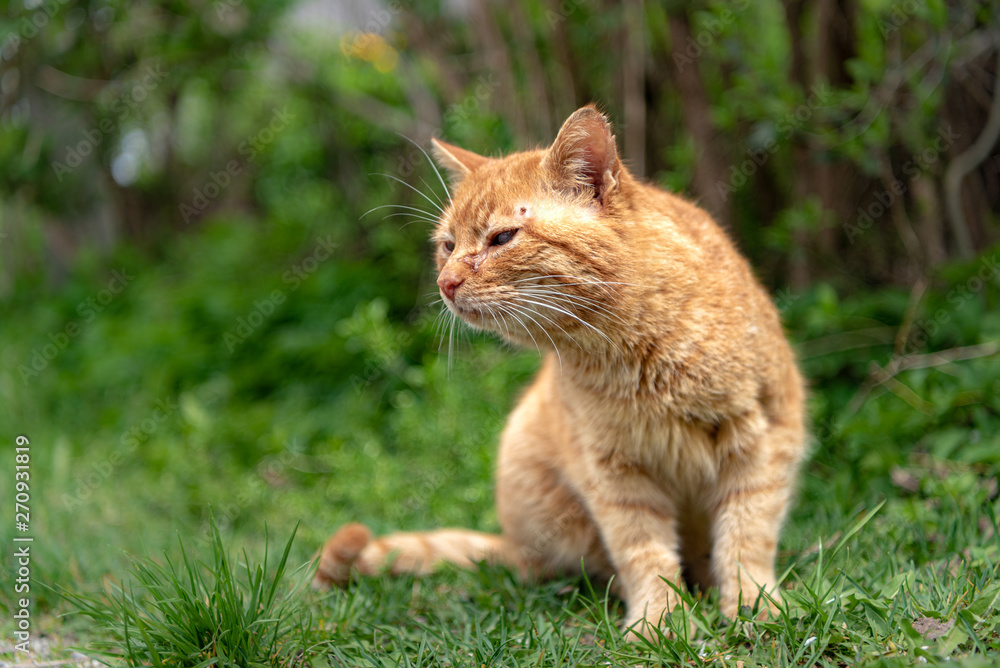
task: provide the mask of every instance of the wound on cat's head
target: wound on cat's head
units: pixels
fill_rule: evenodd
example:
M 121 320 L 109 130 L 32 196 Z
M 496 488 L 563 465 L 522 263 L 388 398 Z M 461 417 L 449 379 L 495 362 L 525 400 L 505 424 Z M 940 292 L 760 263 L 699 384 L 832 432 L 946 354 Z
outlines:
M 528 345 L 548 343 L 558 351 L 564 344 L 591 347 L 600 340 L 608 344 L 608 321 L 618 319 L 615 309 L 616 287 L 624 282 L 629 264 L 619 241 L 620 212 L 628 206 L 628 194 L 610 123 L 594 106 L 579 109 L 565 122 L 553 144 L 546 149 L 516 153 L 503 158 L 488 158 L 435 139 L 433 153 L 452 178 L 452 196 L 433 235 L 440 291 L 447 308 L 472 326 L 492 331 L 510 341 Z

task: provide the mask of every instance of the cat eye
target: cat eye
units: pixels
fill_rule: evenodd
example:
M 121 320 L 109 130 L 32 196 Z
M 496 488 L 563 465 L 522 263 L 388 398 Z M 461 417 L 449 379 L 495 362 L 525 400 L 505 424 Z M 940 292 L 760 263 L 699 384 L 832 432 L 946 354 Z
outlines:
M 445 241 L 442 245 L 446 252 L 451 253 L 454 249 L 456 244 L 452 241 Z
M 507 230 L 499 233 L 493 237 L 490 243 L 491 246 L 499 246 L 507 244 L 514 236 L 518 229 L 513 229 L 511 230 Z

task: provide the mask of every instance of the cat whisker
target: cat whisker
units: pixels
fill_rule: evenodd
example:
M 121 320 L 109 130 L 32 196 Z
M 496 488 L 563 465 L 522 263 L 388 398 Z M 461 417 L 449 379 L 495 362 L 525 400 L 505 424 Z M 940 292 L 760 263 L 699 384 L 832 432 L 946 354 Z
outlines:
M 599 316 L 605 316 L 625 326 L 629 326 L 629 324 L 617 314 L 606 307 L 596 300 L 578 295 L 546 290 L 539 288 L 518 288 L 517 294 L 525 294 L 537 297 L 547 297 L 564 304 L 571 305 Z
M 613 340 L 602 331 L 591 324 L 582 319 L 577 315 L 555 305 L 541 301 L 537 301 L 521 297 L 513 297 L 516 299 L 551 309 L 564 314 L 579 322 L 583 325 L 592 330 L 601 336 L 619 352 L 620 350 Z
M 441 348 L 444 342 L 444 330 L 448 325 L 450 312 L 446 307 L 442 307 L 438 312 L 434 320 L 435 335 L 438 339 L 438 353 L 441 354 Z
M 428 161 L 434 171 L 446 194 L 450 203 L 452 199 L 450 190 L 437 167 L 434 161 L 423 148 L 414 140 L 404 135 L 398 135 L 402 137 L 418 148 Z
M 457 317 L 448 308 L 448 312 L 450 316 L 449 325 L 448 352 L 448 358 L 447 369 L 449 377 L 451 372 L 453 360 L 454 334 Z
M 556 353 L 560 369 L 560 374 L 562 374 L 562 365 L 561 354 L 557 345 L 554 340 L 545 327 L 542 326 L 531 314 L 527 309 L 521 309 L 519 312 L 533 322 L 549 339 Z M 559 327 L 553 320 L 536 311 L 535 315 L 542 317 Z M 560 328 L 565 334 L 565 329 Z
M 550 275 L 534 276 L 510 281 L 510 285 L 524 283 L 531 281 L 536 281 L 536 283 L 531 283 L 526 287 L 540 289 L 549 289 L 556 290 L 573 286 L 591 286 L 599 288 L 604 295 L 611 299 L 618 299 L 619 295 L 607 288 L 605 284 L 610 284 L 610 282 L 587 280 L 583 278 L 571 275 L 562 275 L 554 274 Z M 548 279 L 569 279 L 576 282 L 566 283 L 560 281 L 555 283 L 543 283 L 537 282 Z M 523 286 L 517 285 L 518 290 L 522 290 Z
M 506 335 L 506 339 L 505 342 L 510 345 L 511 334 L 506 318 L 500 316 L 496 314 L 493 314 L 495 322 L 502 327 Z M 503 314 L 503 308 L 497 309 Z
M 410 225 L 418 222 L 427 223 L 432 225 L 436 225 L 438 221 L 432 220 L 407 213 L 398 213 L 385 216 L 381 221 L 387 220 L 388 218 L 400 216 L 408 216 L 414 219 L 400 226 L 399 229 L 401 230 Z
M 581 281 L 585 279 L 572 275 L 558 274 L 551 274 L 547 275 L 530 276 L 512 281 L 510 282 L 514 283 L 532 281 L 536 281 L 546 279 L 553 279 L 564 278 Z
M 567 303 L 597 314 L 603 314 L 615 319 L 624 324 L 625 322 L 615 313 L 596 300 L 584 297 L 578 295 L 538 289 L 526 289 L 522 288 L 517 290 L 517 294 L 524 294 L 536 296 L 544 296 L 558 301 L 563 303 Z
M 502 319 L 498 315 L 496 311 L 492 309 L 487 309 L 486 312 L 493 324 L 497 329 L 501 329 L 503 324 Z
M 510 283 L 517 283 L 531 281 L 538 281 L 546 279 L 556 279 L 563 278 L 570 279 L 578 282 L 570 283 L 553 283 L 539 284 L 538 287 L 550 287 L 555 288 L 582 285 L 603 288 L 603 292 L 613 299 L 620 298 L 617 290 L 612 291 L 608 286 L 625 286 L 652 289 L 652 287 L 644 285 L 617 281 L 606 281 L 570 275 L 544 275 L 542 276 L 529 277 L 512 281 Z
M 433 322 L 434 332 L 435 336 L 438 340 L 438 353 L 440 354 L 444 338 L 442 329 L 447 324 L 447 308 L 441 308 L 439 311 Z
M 512 305 L 498 305 L 500 309 L 511 316 L 525 331 L 534 344 L 540 356 L 541 354 L 540 347 L 528 328 L 523 321 L 519 318 L 517 314 L 519 311 Z
M 382 176 L 394 180 L 407 187 L 422 197 L 441 213 L 443 214 L 443 208 L 437 203 L 421 191 L 405 181 L 393 175 L 382 173 L 378 173 L 373 175 Z
M 382 220 L 385 220 L 392 217 L 408 216 L 418 220 L 437 225 L 438 219 L 409 212 L 396 212 L 385 216 Z
M 432 326 L 435 338 L 437 338 L 439 342 L 439 347 L 438 351 L 440 354 L 441 328 L 445 321 L 445 308 L 440 309 L 432 322 Z
M 624 326 L 628 326 L 626 322 L 609 313 L 604 313 L 584 305 L 556 298 L 548 297 L 550 304 L 564 308 L 569 311 L 573 309 L 578 309 L 591 315 L 591 317 L 604 317 Z M 542 299 L 542 296 L 536 295 L 529 295 L 535 299 Z
M 375 211 L 386 208 L 394 208 L 407 210 L 425 216 L 436 223 L 437 219 L 432 212 L 421 208 L 408 205 L 398 204 L 385 204 L 374 207 L 365 212 L 361 217 L 362 218 Z
M 580 277 L 569 275 L 543 275 L 539 276 L 531 276 L 510 281 L 511 284 L 516 284 L 530 282 L 535 282 L 532 287 L 559 287 L 581 285 L 592 285 L 592 282 Z M 541 283 L 541 281 L 550 279 L 558 282 L 553 283 Z M 567 279 L 575 282 L 569 283 L 563 282 L 558 279 Z
M 417 222 L 427 222 L 425 221 L 416 220 L 412 220 L 409 222 L 402 224 L 399 229 L 401 230 L 408 226 L 413 224 Z M 436 224 L 436 221 L 435 223 L 432 224 Z
M 583 346 L 568 332 L 553 319 L 545 314 L 538 311 L 532 311 L 532 313 L 545 319 L 558 329 L 577 346 L 583 351 Z M 527 315 L 528 311 L 524 310 L 525 314 Z M 546 330 L 542 328 L 544 332 Z M 555 346 L 554 340 L 553 345 Z
M 437 201 L 443 210 L 446 205 L 440 198 L 432 187 L 426 181 L 423 177 L 420 177 L 420 181 L 424 184 L 427 189 L 434 197 Z
M 528 277 L 511 281 L 513 283 L 551 279 L 565 278 L 580 282 L 578 283 L 568 283 L 546 284 L 554 286 L 559 285 L 623 285 L 637 287 L 650 287 L 645 285 L 629 283 L 617 281 L 607 281 L 596 279 L 586 279 L 588 278 L 572 275 L 565 275 L 553 274 L 551 275 L 541 275 Z

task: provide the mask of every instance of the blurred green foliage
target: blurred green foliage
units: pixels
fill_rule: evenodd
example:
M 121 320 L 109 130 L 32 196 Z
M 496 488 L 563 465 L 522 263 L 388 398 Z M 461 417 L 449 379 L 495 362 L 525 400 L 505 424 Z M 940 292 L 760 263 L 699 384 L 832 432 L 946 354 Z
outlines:
M 504 350 L 490 340 L 465 333 L 449 360 L 447 339 L 433 309 L 405 302 L 381 281 L 382 268 L 369 262 L 324 261 L 296 284 L 290 268 L 308 265 L 323 241 L 298 246 L 310 233 L 291 224 L 254 229 L 237 220 L 221 220 L 164 248 L 165 260 L 152 267 L 133 251 L 121 250 L 112 266 L 132 281 L 89 323 L 79 316 L 78 307 L 107 287 L 108 274 L 94 267 L 80 269 L 59 294 L 41 304 L 27 298 L 5 302 L 0 403 L 8 429 L 27 433 L 37 444 L 34 459 L 40 478 L 38 530 L 63 538 L 46 546 L 66 557 L 40 561 L 62 578 L 82 568 L 88 581 L 109 565 L 106 549 L 113 537 L 154 517 L 185 531 L 206 523 L 211 505 L 221 510 L 220 524 L 258 531 L 262 522 L 289 523 L 304 515 L 304 541 L 315 546 L 338 522 L 364 520 L 377 530 L 450 524 L 494 529 L 490 488 L 495 442 L 516 394 L 537 368 L 537 353 Z M 874 295 L 842 296 L 825 283 L 803 293 L 779 292 L 776 296 L 811 383 L 815 452 L 802 493 L 804 512 L 848 512 L 856 503 L 892 493 L 892 470 L 936 462 L 970 473 L 973 487 L 996 473 L 1000 461 L 1000 361 L 995 354 L 901 372 L 898 379 L 924 401 L 915 405 L 880 386 L 855 411 L 850 402 L 871 377 L 871 363 L 890 366 L 898 327 L 914 304 L 905 291 L 886 290 Z M 921 343 L 918 353 L 1000 341 L 1000 286 L 989 255 L 978 261 L 949 267 L 934 279 L 912 315 L 910 346 Z M 81 329 L 40 371 L 31 366 L 35 356 L 51 353 L 71 321 Z M 69 538 L 99 522 L 106 542 L 85 546 Z M 987 497 L 957 496 L 964 503 L 984 503 Z
M 399 178 L 422 190 L 437 183 L 423 154 L 399 134 L 424 145 L 433 133 L 488 154 L 551 141 L 563 118 L 585 102 L 599 101 L 614 119 L 626 160 L 642 175 L 697 198 L 731 230 L 769 284 L 803 287 L 819 277 L 842 284 L 910 283 L 949 257 L 967 258 L 997 241 L 994 217 L 1000 197 L 993 153 L 956 190 L 945 183 L 946 166 L 982 134 L 988 113 L 992 12 L 980 3 L 847 2 L 834 5 L 813 1 L 622 5 L 600 1 L 469 3 L 290 2 L 286 0 L 232 0 L 131 3 L 112 0 L 17 0 L 0 13 L 0 185 L 4 240 L 0 292 L 9 294 L 25 279 L 57 283 L 81 253 L 133 242 L 155 256 L 165 237 L 197 228 L 207 216 L 234 215 L 268 223 L 318 225 L 338 240 L 345 256 L 363 255 L 411 285 L 422 268 L 420 225 L 399 230 L 364 212 L 390 201 L 428 208 L 429 201 L 379 173 Z M 948 200 L 962 198 L 965 221 L 943 216 Z
M 775 294 L 810 381 L 815 448 L 782 546 L 794 555 L 852 524 L 859 507 L 889 500 L 864 537 L 859 590 L 880 588 L 892 568 L 918 569 L 923 594 L 934 590 L 932 575 L 971 546 L 976 560 L 990 542 L 1000 460 L 1000 360 L 990 346 L 1000 340 L 995 177 L 989 160 L 970 178 L 970 230 L 978 256 L 965 259 L 943 214 L 943 170 L 981 131 L 986 112 L 968 86 L 988 90 L 987 49 L 975 50 L 993 18 L 985 4 L 903 3 L 840 3 L 854 40 L 827 63 L 803 46 L 824 37 L 820 2 L 645 4 L 637 32 L 626 7 L 592 0 L 470 5 L 465 13 L 453 3 L 357 5 L 334 21 L 290 3 L 247 0 L 9 2 L 0 15 L 0 321 L 0 433 L 32 438 L 35 578 L 90 589 L 128 563 L 120 552 L 171 549 L 173 530 L 207 544 L 213 509 L 225 536 L 261 549 L 263 524 L 288 527 L 302 519 L 296 556 L 303 562 L 342 521 L 364 521 L 377 532 L 449 525 L 495 530 L 491 480 L 495 444 L 507 412 L 539 364 L 535 351 L 506 350 L 490 339 L 463 332 L 453 354 L 436 311 L 426 221 L 386 216 L 386 203 L 429 211 L 447 195 L 419 146 L 433 133 L 487 154 L 549 142 L 566 114 L 591 99 L 606 103 L 625 153 L 656 182 L 700 198 L 725 192 L 721 216 Z M 345 623 L 411 596 L 412 581 L 331 599 L 328 612 Z M 708 135 L 697 134 L 685 87 L 702 90 Z M 931 158 L 925 152 L 946 125 L 959 135 Z M 633 44 L 643 44 L 638 75 L 622 64 Z M 10 572 L 0 573 L 0 609 L 9 609 Z M 34 599 L 42 612 L 60 608 L 43 589 Z M 884 205 L 894 177 L 905 191 Z M 863 229 L 861 213 L 883 207 Z M 0 539 L 9 542 L 14 528 L 1 524 Z M 837 653 L 853 647 L 846 631 Z M 637 98 L 646 120 L 634 121 Z

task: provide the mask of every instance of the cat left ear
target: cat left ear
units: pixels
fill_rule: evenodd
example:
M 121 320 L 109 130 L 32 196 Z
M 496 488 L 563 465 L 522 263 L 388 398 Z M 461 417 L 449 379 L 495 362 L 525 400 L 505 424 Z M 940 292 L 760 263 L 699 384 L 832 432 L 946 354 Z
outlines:
M 477 168 L 491 161 L 491 159 L 447 143 L 432 137 L 432 150 L 437 162 L 449 172 L 451 183 L 456 185 Z
M 542 164 L 551 171 L 557 179 L 576 187 L 587 187 L 593 189 L 594 198 L 603 205 L 607 203 L 607 198 L 617 189 L 621 165 L 617 154 L 616 145 L 610 122 L 595 106 L 589 105 L 578 110 L 567 119 Z

